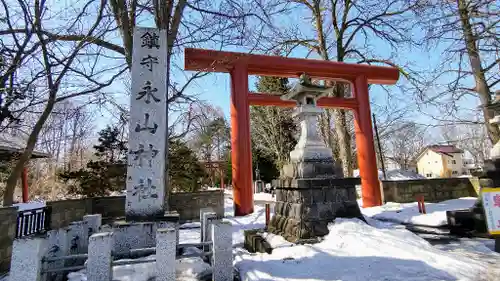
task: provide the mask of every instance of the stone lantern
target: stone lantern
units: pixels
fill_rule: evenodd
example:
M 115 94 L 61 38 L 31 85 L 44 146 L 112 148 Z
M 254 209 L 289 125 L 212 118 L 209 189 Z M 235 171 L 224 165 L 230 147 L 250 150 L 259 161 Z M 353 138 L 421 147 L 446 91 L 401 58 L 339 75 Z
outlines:
M 497 142 L 490 151 L 490 159 L 485 160 L 483 171 L 477 174 L 477 181 L 479 186 L 478 197 L 473 207 L 469 209 L 449 211 L 447 211 L 447 218 L 450 229 L 452 233 L 457 232 L 461 233 L 471 231 L 475 231 L 479 233 L 486 233 L 487 231 L 486 220 L 484 212 L 481 194 L 481 190 L 484 188 L 500 188 L 500 142 Z M 494 113 L 494 117 L 488 121 L 489 123 L 498 126 L 500 125 L 500 91 L 495 92 L 495 99 L 485 107 Z M 495 250 L 500 253 L 500 238 L 496 238 Z
M 490 118 L 489 123 L 494 125 L 498 127 L 500 126 L 500 90 L 495 92 L 495 98 L 493 102 L 487 106 L 488 109 L 494 112 L 495 117 L 491 119 Z M 498 141 L 493 147 L 490 151 L 490 159 L 496 162 L 500 159 L 500 141 Z
M 311 79 L 305 74 L 301 74 L 299 82 L 291 90 L 288 94 L 281 96 L 282 100 L 293 100 L 298 104 L 292 116 L 296 118 L 300 125 L 300 136 L 298 142 L 293 151 L 290 152 L 290 163 L 284 166 L 283 176 L 291 178 L 296 177 L 306 178 L 321 177 L 342 177 L 342 174 L 335 162 L 331 150 L 323 141 L 319 133 L 318 118 L 324 111 L 322 108 L 317 107 L 317 100 L 331 92 L 333 88 L 315 85 L 311 84 Z
M 290 242 L 299 243 L 311 243 L 320 241 L 321 237 L 329 233 L 327 225 L 337 217 L 355 217 L 364 220 L 356 200 L 356 185 L 360 184 L 360 178 L 344 178 L 333 157 L 331 149 L 324 143 L 318 131 L 318 117 L 324 110 L 316 106 L 318 99 L 331 92 L 332 88 L 312 84 L 310 78 L 304 73 L 298 82 L 287 95 L 282 95 L 282 99 L 295 101 L 297 105 L 293 115 L 300 124 L 301 130 L 299 140 L 293 151 L 290 152 L 290 162 L 283 167 L 281 178 L 276 181 L 276 200 L 273 217 L 268 226 L 268 231 L 282 236 Z

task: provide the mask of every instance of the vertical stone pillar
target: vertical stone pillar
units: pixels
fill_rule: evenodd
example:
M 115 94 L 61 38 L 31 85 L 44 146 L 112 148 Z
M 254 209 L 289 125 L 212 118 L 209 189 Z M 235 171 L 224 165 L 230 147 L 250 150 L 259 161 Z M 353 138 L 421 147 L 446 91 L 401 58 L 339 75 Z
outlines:
M 204 227 L 204 223 L 203 214 L 209 212 L 214 212 L 213 208 L 208 207 L 206 208 L 200 208 L 200 234 L 201 232 L 200 238 L 200 242 L 203 242 L 204 240 L 204 232 L 205 228 Z
M 176 277 L 176 248 L 177 244 L 176 242 L 177 232 L 175 228 L 161 228 L 157 230 L 156 237 L 156 281 L 175 281 Z
M 59 257 L 63 256 L 68 255 L 69 251 L 69 244 L 70 240 L 68 235 L 69 229 L 65 228 L 60 229 L 48 231 L 47 235 L 48 237 L 48 243 L 47 252 L 45 256 L 50 258 L 53 257 Z M 63 272 L 55 272 L 47 274 L 47 280 L 56 280 L 58 281 L 63 280 Z M 64 260 L 58 260 L 58 261 L 47 262 L 47 268 L 60 268 L 64 267 Z
M 9 281 L 41 281 L 42 267 L 42 260 L 43 256 L 46 252 L 48 239 L 45 237 L 36 237 L 34 238 L 23 238 L 15 239 L 13 244 L 9 277 Z
M 90 215 L 85 215 L 82 220 L 87 222 L 88 230 L 88 236 L 90 236 L 98 232 L 100 227 L 102 224 L 102 215 L 100 214 L 94 214 Z
M 112 251 L 114 242 L 113 239 L 113 232 L 104 232 L 102 233 L 97 233 L 92 235 L 89 240 L 89 245 L 88 258 L 86 267 L 87 277 L 87 281 L 111 281 L 113 276 L 112 275 Z
M 179 223 L 180 215 L 176 212 L 166 212 L 164 218 L 168 221 L 164 221 L 157 224 L 157 229 L 164 228 L 174 228 L 176 232 L 176 244 L 179 244 L 179 230 L 180 226 Z
M 213 253 L 212 265 L 213 275 L 212 280 L 217 281 L 233 281 L 233 265 L 232 242 L 232 225 L 228 222 L 221 221 L 216 223 L 212 224 L 211 229 L 213 240 L 213 245 L 212 249 Z
M 164 50 L 167 44 L 167 35 L 165 30 L 150 28 L 135 27 L 133 37 L 133 48 L 131 72 L 132 80 L 130 107 L 129 148 L 128 158 L 127 179 L 126 185 L 127 189 L 125 211 L 127 220 L 146 221 L 153 217 L 162 217 L 169 201 L 164 199 L 168 193 L 166 189 L 167 151 L 168 118 L 167 109 L 167 54 Z
M 203 235 L 202 242 L 211 241 L 212 241 L 211 237 L 211 230 L 210 232 L 211 227 L 210 225 L 214 223 L 215 220 L 217 220 L 217 214 L 214 212 L 205 212 L 207 213 L 203 213 L 203 227 L 204 227 L 203 231 Z

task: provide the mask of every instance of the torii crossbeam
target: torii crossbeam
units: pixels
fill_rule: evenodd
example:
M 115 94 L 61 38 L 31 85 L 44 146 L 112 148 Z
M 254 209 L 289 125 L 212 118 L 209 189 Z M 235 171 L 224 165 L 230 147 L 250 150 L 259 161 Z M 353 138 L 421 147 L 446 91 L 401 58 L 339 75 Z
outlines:
M 353 98 L 322 97 L 318 102 L 318 106 L 349 109 L 354 111 L 357 154 L 361 179 L 363 206 L 368 207 L 377 206 L 382 204 L 378 175 L 369 100 L 368 84 L 380 84 L 391 85 L 396 83 L 399 77 L 398 68 L 344 63 L 320 60 L 289 58 L 277 56 L 258 55 L 210 50 L 185 48 L 185 69 L 195 71 L 217 72 L 230 73 L 231 79 L 231 144 L 233 197 L 235 206 L 235 216 L 243 216 L 253 212 L 252 167 L 250 134 L 250 126 L 249 105 L 266 105 L 292 107 L 296 106 L 295 102 L 281 100 L 278 96 L 254 93 L 250 93 L 248 87 L 248 75 L 284 77 L 298 77 L 303 73 L 307 73 L 312 78 L 347 82 L 353 86 Z

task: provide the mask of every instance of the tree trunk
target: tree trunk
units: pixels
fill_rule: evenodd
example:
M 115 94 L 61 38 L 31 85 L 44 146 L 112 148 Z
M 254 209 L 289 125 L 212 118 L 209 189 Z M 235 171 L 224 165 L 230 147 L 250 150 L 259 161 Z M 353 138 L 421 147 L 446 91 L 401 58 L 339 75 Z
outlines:
M 475 90 L 478 94 L 482 105 L 483 116 L 490 141 L 494 144 L 498 142 L 500 138 L 500 132 L 497 126 L 489 123 L 489 120 L 493 118 L 495 114 L 484 107 L 491 102 L 491 93 L 487 83 L 483 68 L 481 64 L 481 60 L 479 52 L 477 48 L 477 43 L 470 21 L 470 15 L 467 9 L 467 4 L 465 0 L 457 0 L 457 4 L 459 9 L 459 15 L 462 25 L 462 29 L 464 34 L 464 38 L 475 83 Z
M 21 176 L 24 167 L 30 159 L 35 146 L 39 135 L 45 123 L 52 111 L 55 103 L 56 94 L 58 90 L 57 88 L 55 89 L 51 89 L 46 107 L 40 116 L 33 129 L 29 136 L 26 146 L 24 151 L 17 162 L 14 168 L 11 172 L 7 180 L 3 200 L 3 206 L 12 206 L 13 202 L 13 197 L 14 193 L 18 180 Z

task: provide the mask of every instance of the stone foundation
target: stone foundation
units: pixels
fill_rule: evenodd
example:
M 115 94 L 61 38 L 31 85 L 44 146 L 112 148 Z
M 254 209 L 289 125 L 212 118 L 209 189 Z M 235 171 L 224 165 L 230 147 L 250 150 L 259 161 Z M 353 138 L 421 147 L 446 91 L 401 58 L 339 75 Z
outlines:
M 276 189 L 276 196 L 275 213 L 268 227 L 268 231 L 282 236 L 289 241 L 295 243 L 312 242 L 317 241 L 317 238 L 328 234 L 327 224 L 333 222 L 336 217 L 359 218 L 364 220 L 356 200 L 356 190 L 355 186 L 360 183 L 360 178 L 349 178 L 335 179 L 297 179 L 279 180 L 279 185 Z

